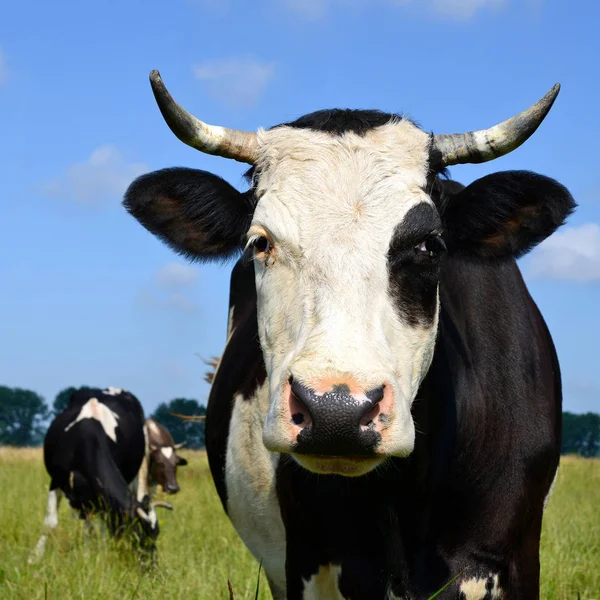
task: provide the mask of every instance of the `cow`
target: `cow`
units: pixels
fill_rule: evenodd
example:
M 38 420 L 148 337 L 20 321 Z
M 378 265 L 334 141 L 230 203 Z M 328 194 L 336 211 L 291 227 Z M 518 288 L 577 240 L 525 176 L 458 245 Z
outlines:
M 112 387 L 104 389 L 80 389 L 74 391 L 67 406 L 51 423 L 44 439 L 44 464 L 51 479 L 48 493 L 46 514 L 42 534 L 30 559 L 31 564 L 43 556 L 48 535 L 58 524 L 58 509 L 63 495 L 67 498 L 74 513 L 91 528 L 91 519 L 96 513 L 101 516 L 109 532 L 118 538 L 129 525 L 142 550 L 153 553 L 159 529 L 155 506 L 165 506 L 165 503 L 151 503 L 148 491 L 148 442 L 144 426 L 144 412 L 139 400 L 128 391 Z
M 175 444 L 172 436 L 168 430 L 154 419 L 150 418 L 145 421 L 145 426 L 149 447 L 149 458 L 148 481 L 149 486 L 154 489 L 160 485 L 164 493 L 171 494 L 179 493 L 180 489 L 176 476 L 177 466 L 182 467 L 188 464 L 186 459 L 176 454 L 176 450 L 182 447 L 186 442 Z
M 206 443 L 212 476 L 223 507 L 242 540 L 264 567 L 274 599 L 424 600 L 440 589 L 439 599 L 535 599 L 539 597 L 539 546 L 544 504 L 560 460 L 562 391 L 558 359 L 549 330 L 515 262 L 560 227 L 577 206 L 568 189 L 548 176 L 526 171 L 494 172 L 465 185 L 450 179 L 448 166 L 489 161 L 514 151 L 535 132 L 552 107 L 560 88 L 558 83 L 537 104 L 489 129 L 457 134 L 430 134 L 403 116 L 372 110 L 324 109 L 266 130 L 247 132 L 206 124 L 175 103 L 156 70 L 149 75 L 154 96 L 167 125 L 181 141 L 203 152 L 249 164 L 247 191 L 239 191 L 213 173 L 183 167 L 162 169 L 139 176 L 126 190 L 122 205 L 141 225 L 185 258 L 203 263 L 238 257 L 232 272 L 226 345 L 215 372 L 207 406 Z

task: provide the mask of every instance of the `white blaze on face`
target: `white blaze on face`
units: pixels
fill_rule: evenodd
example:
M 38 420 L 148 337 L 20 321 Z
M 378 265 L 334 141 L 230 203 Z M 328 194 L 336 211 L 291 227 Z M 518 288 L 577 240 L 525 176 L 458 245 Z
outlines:
M 107 436 L 116 443 L 116 429 L 118 426 L 117 420 L 119 416 L 105 405 L 97 400 L 97 398 L 91 398 L 82 408 L 77 418 L 73 421 L 65 428 L 65 432 L 72 428 L 75 424 L 84 419 L 92 418 L 98 421 L 102 426 Z
M 305 383 L 332 376 L 349 376 L 366 390 L 386 384 L 393 386 L 394 406 L 387 432 L 377 450 L 381 454 L 402 456 L 411 452 L 414 444 L 414 427 L 409 409 L 431 361 L 438 319 L 429 327 L 415 327 L 403 322 L 389 289 L 388 250 L 394 233 L 410 209 L 421 203 L 433 204 L 425 192 L 429 155 L 429 136 L 408 121 L 396 121 L 361 136 L 349 132 L 343 136 L 286 127 L 259 133 L 260 155 L 257 167 L 257 205 L 249 235 L 267 235 L 273 242 L 274 260 L 269 264 L 255 260 L 259 334 L 271 388 L 270 407 L 264 430 L 264 442 L 270 450 L 286 451 L 291 441 L 281 391 L 290 374 Z
M 165 457 L 165 458 L 169 459 L 172 457 L 173 453 L 173 448 L 171 447 L 161 447 L 161 452 Z

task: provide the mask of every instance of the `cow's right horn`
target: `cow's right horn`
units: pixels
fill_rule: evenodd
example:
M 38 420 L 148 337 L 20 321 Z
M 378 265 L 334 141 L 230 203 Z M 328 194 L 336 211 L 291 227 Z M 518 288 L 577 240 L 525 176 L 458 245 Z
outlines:
M 178 138 L 186 144 L 205 153 L 234 159 L 240 162 L 255 164 L 258 153 L 257 133 L 230 129 L 224 127 L 208 125 L 195 117 L 182 108 L 172 97 L 166 88 L 158 71 L 153 69 L 150 73 L 150 81 L 155 98 L 164 119 L 171 130 Z

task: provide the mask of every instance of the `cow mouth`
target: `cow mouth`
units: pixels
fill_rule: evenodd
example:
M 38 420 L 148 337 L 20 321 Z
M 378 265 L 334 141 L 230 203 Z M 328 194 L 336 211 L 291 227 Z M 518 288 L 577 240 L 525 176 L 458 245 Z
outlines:
M 334 456 L 309 455 L 296 453 L 292 453 L 293 458 L 305 469 L 316 474 L 327 475 L 340 475 L 348 477 L 359 477 L 365 475 L 379 466 L 385 459 L 386 457 Z

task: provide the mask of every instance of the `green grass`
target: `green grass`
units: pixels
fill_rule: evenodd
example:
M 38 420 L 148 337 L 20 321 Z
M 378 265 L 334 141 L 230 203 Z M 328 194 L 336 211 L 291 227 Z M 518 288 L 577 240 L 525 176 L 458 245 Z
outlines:
M 173 512 L 158 509 L 162 531 L 158 540 L 159 564 L 155 570 L 144 571 L 126 546 L 103 536 L 85 540 L 80 522 L 73 518 L 65 500 L 61 504 L 59 526 L 48 542 L 45 556 L 38 565 L 28 565 L 27 560 L 39 536 L 45 509 L 48 481 L 39 450 L 0 449 L 0 598 L 30 600 L 47 598 L 120 600 L 125 599 L 229 599 L 227 580 L 231 581 L 235 600 L 253 600 L 255 596 L 258 566 L 237 536 L 223 512 L 211 479 L 204 452 L 182 451 L 190 465 L 178 471 L 182 492 L 168 500 L 176 507 Z M 556 486 L 546 514 L 542 539 L 542 600 L 600 600 L 600 460 L 588 460 L 566 457 L 562 462 Z M 263 572 L 258 599 L 271 599 Z

